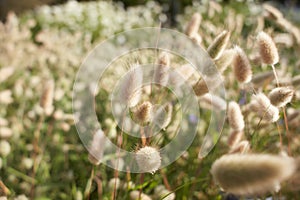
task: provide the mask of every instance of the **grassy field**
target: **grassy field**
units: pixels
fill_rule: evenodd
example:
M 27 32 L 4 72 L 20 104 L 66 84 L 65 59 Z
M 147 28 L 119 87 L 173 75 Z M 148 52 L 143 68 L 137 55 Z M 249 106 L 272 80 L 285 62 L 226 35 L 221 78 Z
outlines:
M 171 29 L 184 33 L 202 57 L 204 52 L 199 48 L 208 50 L 205 61 L 213 63 L 219 73 L 218 81 L 206 74 L 200 75 L 185 59 L 172 52 L 167 53 L 162 50 L 148 50 L 129 52 L 113 61 L 95 90 L 90 90 L 95 100 L 94 108 L 101 128 L 95 133 L 88 133 L 83 143 L 78 135 L 77 118 L 73 116 L 73 88 L 77 73 L 89 52 L 101 42 L 114 35 L 135 28 L 167 26 L 167 17 L 160 6 L 153 2 L 125 10 L 122 5 L 104 1 L 85 3 L 71 1 L 64 5 L 45 6 L 18 16 L 11 12 L 5 23 L 0 23 L 0 199 L 35 199 L 39 200 L 56 199 L 184 199 L 300 199 L 300 127 L 300 75 L 300 27 L 293 17 L 298 15 L 288 9 L 281 11 L 270 5 L 236 1 L 224 2 L 205 1 L 186 8 L 183 14 L 177 15 L 178 26 Z M 133 82 L 125 82 L 125 94 L 132 119 L 141 126 L 152 123 L 156 116 L 152 112 L 156 104 L 164 105 L 165 114 L 159 123 L 164 129 L 145 140 L 146 129 L 139 128 L 137 132 L 139 138 L 120 128 L 112 112 L 111 97 L 118 80 L 137 63 L 141 65 L 157 63 L 168 68 L 159 68 L 155 80 L 163 86 L 166 81 L 179 83 L 163 70 L 172 69 L 182 75 L 185 84 L 194 91 L 193 96 L 199 105 L 195 113 L 200 113 L 200 117 L 186 116 L 180 111 L 182 106 L 170 89 L 156 85 L 141 89 L 142 97 L 134 96 L 130 88 L 139 81 L 140 73 L 132 71 Z M 189 132 L 194 126 L 196 133 L 195 138 L 187 150 L 177 159 L 169 165 L 157 170 L 161 164 L 160 156 L 157 150 L 168 144 L 175 138 L 178 128 Z M 105 145 L 102 140 L 103 134 L 114 143 L 128 151 L 139 153 L 140 157 L 136 157 L 137 166 L 146 173 L 130 173 L 128 160 Z M 213 90 L 218 83 L 224 85 L 225 90 L 222 96 L 209 96 L 206 84 Z M 213 111 L 226 117 L 224 125 L 212 120 Z M 209 137 L 204 137 L 211 124 L 215 124 L 219 129 Z M 98 162 L 105 159 L 109 166 L 124 167 L 120 172 Z M 121 156 L 117 164 L 110 158 L 116 155 Z M 208 155 L 199 158 L 199 152 L 205 152 L 207 147 Z M 117 44 L 106 52 L 119 50 Z M 91 107 L 92 103 L 83 106 Z M 149 150 L 151 154 L 145 157 Z

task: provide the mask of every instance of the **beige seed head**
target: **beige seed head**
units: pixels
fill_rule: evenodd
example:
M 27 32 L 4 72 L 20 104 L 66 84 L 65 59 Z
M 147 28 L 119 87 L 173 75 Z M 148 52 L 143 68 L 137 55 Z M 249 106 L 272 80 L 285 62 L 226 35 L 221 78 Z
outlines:
M 235 55 L 233 61 L 233 68 L 234 74 L 238 82 L 243 83 L 247 83 L 251 81 L 252 75 L 252 71 L 250 63 L 245 53 L 240 47 L 236 46 L 234 49 L 235 51 Z
M 272 38 L 266 33 L 262 31 L 257 36 L 257 41 L 259 49 L 260 56 L 264 64 L 274 65 L 279 62 L 279 57 L 277 48 Z
M 11 128 L 5 127 L 1 127 L 1 124 L 0 127 L 0 138 L 6 138 L 4 139 L 11 137 L 13 134 L 13 130 Z
M 210 45 L 207 50 L 208 53 L 212 59 L 217 59 L 221 56 L 227 45 L 229 41 L 230 37 L 230 32 L 226 31 L 221 32 L 214 40 Z
M 94 135 L 92 140 L 90 144 L 89 151 L 89 157 L 88 157 L 90 162 L 95 165 L 99 165 L 103 156 L 105 143 L 105 136 L 102 130 L 100 128 Z
M 233 147 L 237 145 L 241 140 L 244 134 L 244 132 L 243 131 L 235 130 L 231 130 L 230 135 L 229 135 L 227 143 L 228 143 L 228 146 L 232 148 Z
M 46 115 L 50 115 L 52 113 L 53 109 L 53 104 L 54 92 L 55 84 L 53 80 L 48 80 L 44 85 L 44 87 L 42 95 L 40 101 L 40 105 L 43 109 Z
M 130 71 L 128 73 L 124 79 L 124 80 L 120 89 L 120 100 L 124 101 L 129 107 L 133 107 L 137 105 L 141 97 L 141 87 L 143 80 L 143 72 L 141 68 L 136 65 L 134 65 Z
M 170 123 L 172 119 L 173 107 L 174 106 L 170 103 L 166 103 L 166 104 L 159 108 L 156 112 L 154 118 L 155 124 L 159 125 L 160 128 L 164 130 Z
M 244 154 L 249 153 L 250 147 L 249 141 L 245 140 L 241 141 L 236 144 L 237 145 L 231 146 L 229 153 L 230 154 Z
M 177 87 L 181 86 L 183 84 L 196 74 L 197 72 L 194 67 L 189 64 L 185 64 L 175 69 L 175 73 L 173 70 L 170 74 L 170 80 L 169 78 L 170 85 L 175 85 Z
M 277 107 L 284 107 L 287 103 L 291 102 L 292 98 L 293 98 L 294 92 L 292 89 L 285 87 L 277 87 L 279 88 L 275 88 L 269 93 L 269 97 L 271 104 Z
M 150 197 L 147 195 L 143 193 L 142 192 L 140 196 L 140 192 L 136 190 L 133 191 L 131 191 L 130 194 L 130 199 L 133 200 L 152 200 L 151 197 Z
M 263 7 L 265 11 L 266 11 L 269 16 L 270 17 L 274 19 L 278 20 L 283 18 L 283 14 L 276 8 L 269 4 L 263 4 Z
M 202 38 L 200 34 L 196 33 L 191 36 L 189 37 L 193 40 L 191 41 L 194 41 L 195 44 L 200 45 L 201 45 L 203 39 Z
M 5 157 L 9 155 L 11 151 L 11 146 L 8 141 L 4 140 L 0 140 L 0 153 L 1 157 L 5 158 Z
M 190 21 L 187 26 L 185 31 L 186 35 L 189 35 L 187 36 L 191 37 L 196 34 L 198 33 L 199 28 L 201 21 L 201 15 L 198 13 L 194 13 Z
M 235 55 L 235 51 L 232 49 L 226 49 L 228 50 L 224 50 L 224 51 L 220 57 L 220 58 L 215 61 L 215 63 L 220 73 L 222 73 L 226 70 L 228 66 L 232 64 L 233 59 Z
M 201 96 L 207 93 L 209 92 L 207 91 L 209 91 L 207 86 L 204 80 L 202 79 L 198 81 L 193 87 L 193 89 L 195 93 L 197 96 Z
M 171 191 L 167 190 L 164 185 L 159 185 L 155 187 L 154 192 L 156 199 L 172 200 L 174 200 L 176 198 L 175 193 L 171 193 Z
M 153 116 L 152 111 L 152 105 L 149 101 L 145 101 L 132 110 L 132 117 L 134 121 L 141 125 L 145 125 L 151 122 Z
M 220 158 L 213 163 L 211 171 L 215 182 L 227 192 L 232 193 L 238 195 L 250 195 L 263 194 L 270 191 L 276 191 L 280 187 L 280 183 L 288 179 L 294 173 L 295 169 L 295 163 L 293 158 L 264 154 L 232 154 L 230 155 L 225 155 Z
M 227 105 L 226 101 L 222 98 L 218 96 L 209 94 L 208 92 L 207 94 L 203 95 L 200 100 L 200 104 L 201 106 L 201 102 L 206 103 L 209 105 L 210 109 L 225 110 L 226 110 Z
M 275 77 L 273 71 L 269 71 L 265 72 L 262 72 L 254 75 L 252 79 L 252 83 L 254 83 L 258 87 L 262 87 L 268 83 L 270 83 Z
M 227 114 L 230 127 L 236 131 L 240 131 L 244 129 L 245 125 L 244 120 L 244 118 L 241 111 L 240 107 L 236 102 L 232 101 L 231 101 L 228 106 L 228 110 Z
M 155 148 L 149 146 L 145 146 L 137 151 L 135 157 L 139 168 L 141 172 L 144 172 L 153 173 L 158 170 L 161 165 L 161 157 L 159 151 Z
M 292 78 L 292 84 L 295 88 L 296 87 L 300 85 L 300 75 L 298 75 Z
M 157 67 L 156 68 L 154 72 L 154 83 L 158 84 L 162 86 L 166 86 L 168 82 L 169 78 L 169 77 L 170 59 L 169 54 L 165 52 L 163 52 L 159 58 Z
M 252 111 L 257 113 L 260 117 L 266 121 L 271 122 L 276 122 L 279 118 L 279 111 L 277 107 L 273 106 L 267 96 L 262 93 L 260 93 L 256 95 L 253 95 L 252 100 L 250 103 L 250 108 Z

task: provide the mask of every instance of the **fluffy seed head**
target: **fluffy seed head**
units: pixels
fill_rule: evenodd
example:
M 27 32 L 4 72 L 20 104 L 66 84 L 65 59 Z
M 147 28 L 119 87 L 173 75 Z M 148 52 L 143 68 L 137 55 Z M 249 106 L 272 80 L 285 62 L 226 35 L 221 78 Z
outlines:
M 162 129 L 165 129 L 170 123 L 172 119 L 173 107 L 174 106 L 170 103 L 166 103 L 166 104 L 159 108 L 156 112 L 154 118 L 155 124 L 160 125 L 158 126 Z
M 175 193 L 170 193 L 170 191 L 166 189 L 164 185 L 157 185 L 159 186 L 155 187 L 154 192 L 155 196 L 157 199 L 161 199 L 163 198 L 165 200 L 174 200 L 176 198 Z M 166 196 L 167 195 L 169 196 Z
M 250 146 L 249 141 L 245 140 L 239 142 L 238 143 L 230 148 L 229 154 L 245 154 L 249 152 L 250 148 Z
M 234 74 L 238 82 L 243 83 L 247 83 L 251 81 L 252 75 L 252 71 L 250 63 L 245 53 L 240 47 L 236 46 L 234 49 L 235 51 L 235 55 L 233 61 L 233 68 Z
M 277 87 L 279 88 L 274 88 L 269 94 L 269 98 L 272 104 L 273 105 L 277 107 L 283 107 L 292 100 L 294 92 L 292 89 L 285 87 Z
M 250 103 L 250 109 L 252 109 L 252 111 L 257 112 L 260 117 L 266 121 L 271 122 L 276 122 L 279 118 L 279 112 L 278 108 L 272 105 L 268 97 L 262 93 L 260 93 L 256 95 L 253 95 L 252 100 Z
M 48 80 L 44 85 L 43 92 L 40 101 L 40 106 L 43 108 L 46 115 L 50 115 L 51 114 L 53 110 L 53 106 L 54 90 L 55 85 L 53 80 Z
M 193 87 L 193 89 L 195 93 L 197 96 L 201 96 L 207 93 L 209 92 L 207 91 L 209 91 L 207 86 L 204 80 L 202 79 L 198 81 Z
M 230 135 L 229 135 L 227 143 L 228 143 L 229 147 L 231 147 L 231 148 L 237 145 L 240 141 L 244 134 L 244 132 L 242 131 L 235 130 L 231 130 Z
M 221 32 L 214 40 L 211 45 L 207 48 L 208 53 L 212 59 L 217 59 L 221 56 L 227 45 L 229 41 L 230 37 L 230 32 L 226 31 Z
M 202 38 L 200 34 L 196 33 L 191 36 L 190 37 L 192 40 L 193 41 L 196 43 L 194 44 L 201 45 L 203 39 Z
M 262 72 L 254 75 L 252 79 L 252 83 L 254 83 L 258 87 L 262 87 L 268 83 L 270 83 L 275 77 L 273 71 L 269 71 L 265 72 Z
M 120 179 L 118 178 L 113 178 L 111 179 L 110 179 L 108 183 L 108 187 L 110 190 L 114 190 L 114 188 L 119 189 L 122 183 Z
M 292 175 L 295 170 L 295 164 L 294 159 L 288 157 L 284 157 L 272 155 L 262 154 L 232 154 L 230 155 L 225 155 L 220 158 L 213 163 L 211 171 L 215 182 L 221 186 L 226 192 L 232 193 L 238 195 L 247 195 L 262 194 L 266 192 L 271 191 L 277 190 L 281 182 L 286 180 Z
M 148 101 L 146 101 L 139 105 L 134 109 L 133 108 L 132 116 L 133 120 L 139 124 L 141 125 L 145 125 L 151 122 L 153 116 L 152 111 L 152 104 Z
M 228 50 L 224 50 L 224 51 L 220 57 L 221 58 L 218 58 L 215 62 L 216 65 L 220 73 L 222 73 L 226 70 L 229 65 L 231 65 L 235 54 L 235 51 L 232 49 L 226 49 Z
M 293 77 L 292 80 L 292 84 L 295 88 L 296 87 L 300 85 L 300 75 Z
M 89 157 L 88 157 L 90 162 L 95 165 L 99 165 L 103 156 L 105 143 L 105 136 L 102 130 L 100 128 L 94 135 L 92 140 L 90 144 L 89 153 Z
M 231 101 L 228 106 L 228 112 L 227 114 L 230 127 L 236 131 L 240 131 L 244 129 L 245 125 L 244 120 L 240 107 L 236 102 L 232 101 Z
M 201 21 L 201 15 L 198 13 L 194 13 L 191 19 L 186 28 L 186 29 L 185 33 L 190 37 L 194 36 L 193 35 L 198 33 L 199 28 Z
M 208 104 L 213 109 L 222 110 L 226 110 L 227 105 L 225 100 L 220 97 L 216 96 L 217 95 L 212 95 L 208 93 L 208 94 L 203 95 L 200 100 L 200 102 L 204 102 Z
M 136 190 L 133 191 L 131 191 L 130 194 L 130 199 L 133 200 L 152 200 L 151 197 L 150 197 L 147 195 L 143 193 L 142 192 L 140 196 L 140 192 Z
M 266 33 L 262 31 L 262 32 L 259 33 L 257 37 L 257 41 L 259 49 L 260 56 L 263 62 L 263 63 L 271 65 L 278 63 L 279 59 L 278 51 L 274 42 L 272 38 Z
M 148 172 L 153 174 L 154 172 L 158 170 L 161 164 L 161 157 L 159 152 L 154 148 L 149 146 L 145 146 L 137 151 L 136 154 L 136 160 L 138 165 L 141 172 Z
M 4 158 L 5 157 L 9 155 L 11 151 L 11 147 L 9 143 L 10 142 L 8 142 L 5 140 L 0 140 L 0 156 L 1 154 Z
M 133 107 L 137 105 L 140 99 L 141 95 L 141 87 L 143 80 L 143 72 L 141 68 L 136 66 L 133 66 L 133 69 L 129 72 L 128 73 L 124 80 L 120 89 L 120 99 L 126 103 L 129 107 Z
M 158 63 L 158 64 L 154 72 L 154 82 L 165 87 L 168 82 L 169 78 L 170 58 L 168 53 L 164 52 L 163 52 L 160 57 Z

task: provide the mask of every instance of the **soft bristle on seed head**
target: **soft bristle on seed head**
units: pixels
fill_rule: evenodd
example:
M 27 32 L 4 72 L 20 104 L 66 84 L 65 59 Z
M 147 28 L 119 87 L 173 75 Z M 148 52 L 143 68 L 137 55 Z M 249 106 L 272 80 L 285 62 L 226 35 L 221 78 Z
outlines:
M 185 33 L 190 37 L 191 37 L 196 34 L 198 33 L 199 28 L 201 21 L 201 15 L 198 13 L 194 13 L 191 19 L 186 28 L 186 29 Z
M 235 51 L 235 55 L 233 61 L 233 68 L 234 74 L 238 82 L 243 83 L 247 83 L 251 81 L 252 77 L 252 71 L 250 63 L 245 53 L 240 47 L 236 46 L 234 49 Z
M 229 41 L 230 37 L 230 32 L 226 31 L 221 32 L 214 40 L 210 46 L 208 47 L 207 51 L 211 58 L 213 59 L 217 59 L 221 56 L 227 45 Z
M 272 38 L 266 33 L 262 31 L 257 35 L 257 39 L 259 50 L 260 56 L 264 64 L 274 65 L 279 62 L 279 57 L 277 48 Z
M 294 92 L 292 89 L 285 87 L 277 87 L 279 88 L 274 88 L 269 94 L 269 98 L 272 104 L 273 105 L 277 107 L 284 107 L 287 103 L 291 102 L 292 98 L 293 98 Z
M 161 157 L 159 151 L 155 148 L 149 146 L 145 146 L 137 151 L 135 157 L 139 168 L 141 172 L 144 172 L 153 173 L 158 170 L 161 165 Z
M 225 155 L 220 158 L 213 163 L 211 171 L 215 182 L 221 186 L 226 192 L 232 193 L 238 195 L 250 195 L 263 194 L 270 191 L 276 191 L 280 185 L 281 182 L 287 180 L 294 173 L 295 169 L 295 163 L 294 159 L 288 157 L 284 157 L 264 154 L 233 154 L 229 155 Z

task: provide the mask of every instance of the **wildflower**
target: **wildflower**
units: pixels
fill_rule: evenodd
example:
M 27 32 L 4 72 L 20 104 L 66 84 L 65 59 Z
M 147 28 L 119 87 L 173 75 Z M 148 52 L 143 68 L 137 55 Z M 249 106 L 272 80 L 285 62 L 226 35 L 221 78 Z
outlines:
M 275 88 L 269 93 L 269 97 L 271 104 L 277 107 L 284 107 L 287 103 L 291 102 L 292 98 L 293 98 L 294 92 L 293 90 L 286 87 L 277 87 L 279 88 Z
M 226 192 L 232 193 L 238 195 L 245 195 L 262 194 L 269 191 L 278 191 L 281 182 L 286 180 L 294 173 L 295 169 L 295 164 L 294 159 L 288 157 L 284 157 L 272 155 L 262 154 L 232 154 L 230 155 L 225 155 L 220 158 L 213 163 L 212 167 L 211 172 L 216 183 L 220 185 Z
M 145 146 L 137 151 L 136 154 L 136 160 L 138 165 L 141 172 L 146 172 L 153 173 L 158 170 L 161 164 L 161 157 L 159 151 L 158 151 L 154 148 L 149 146 Z

